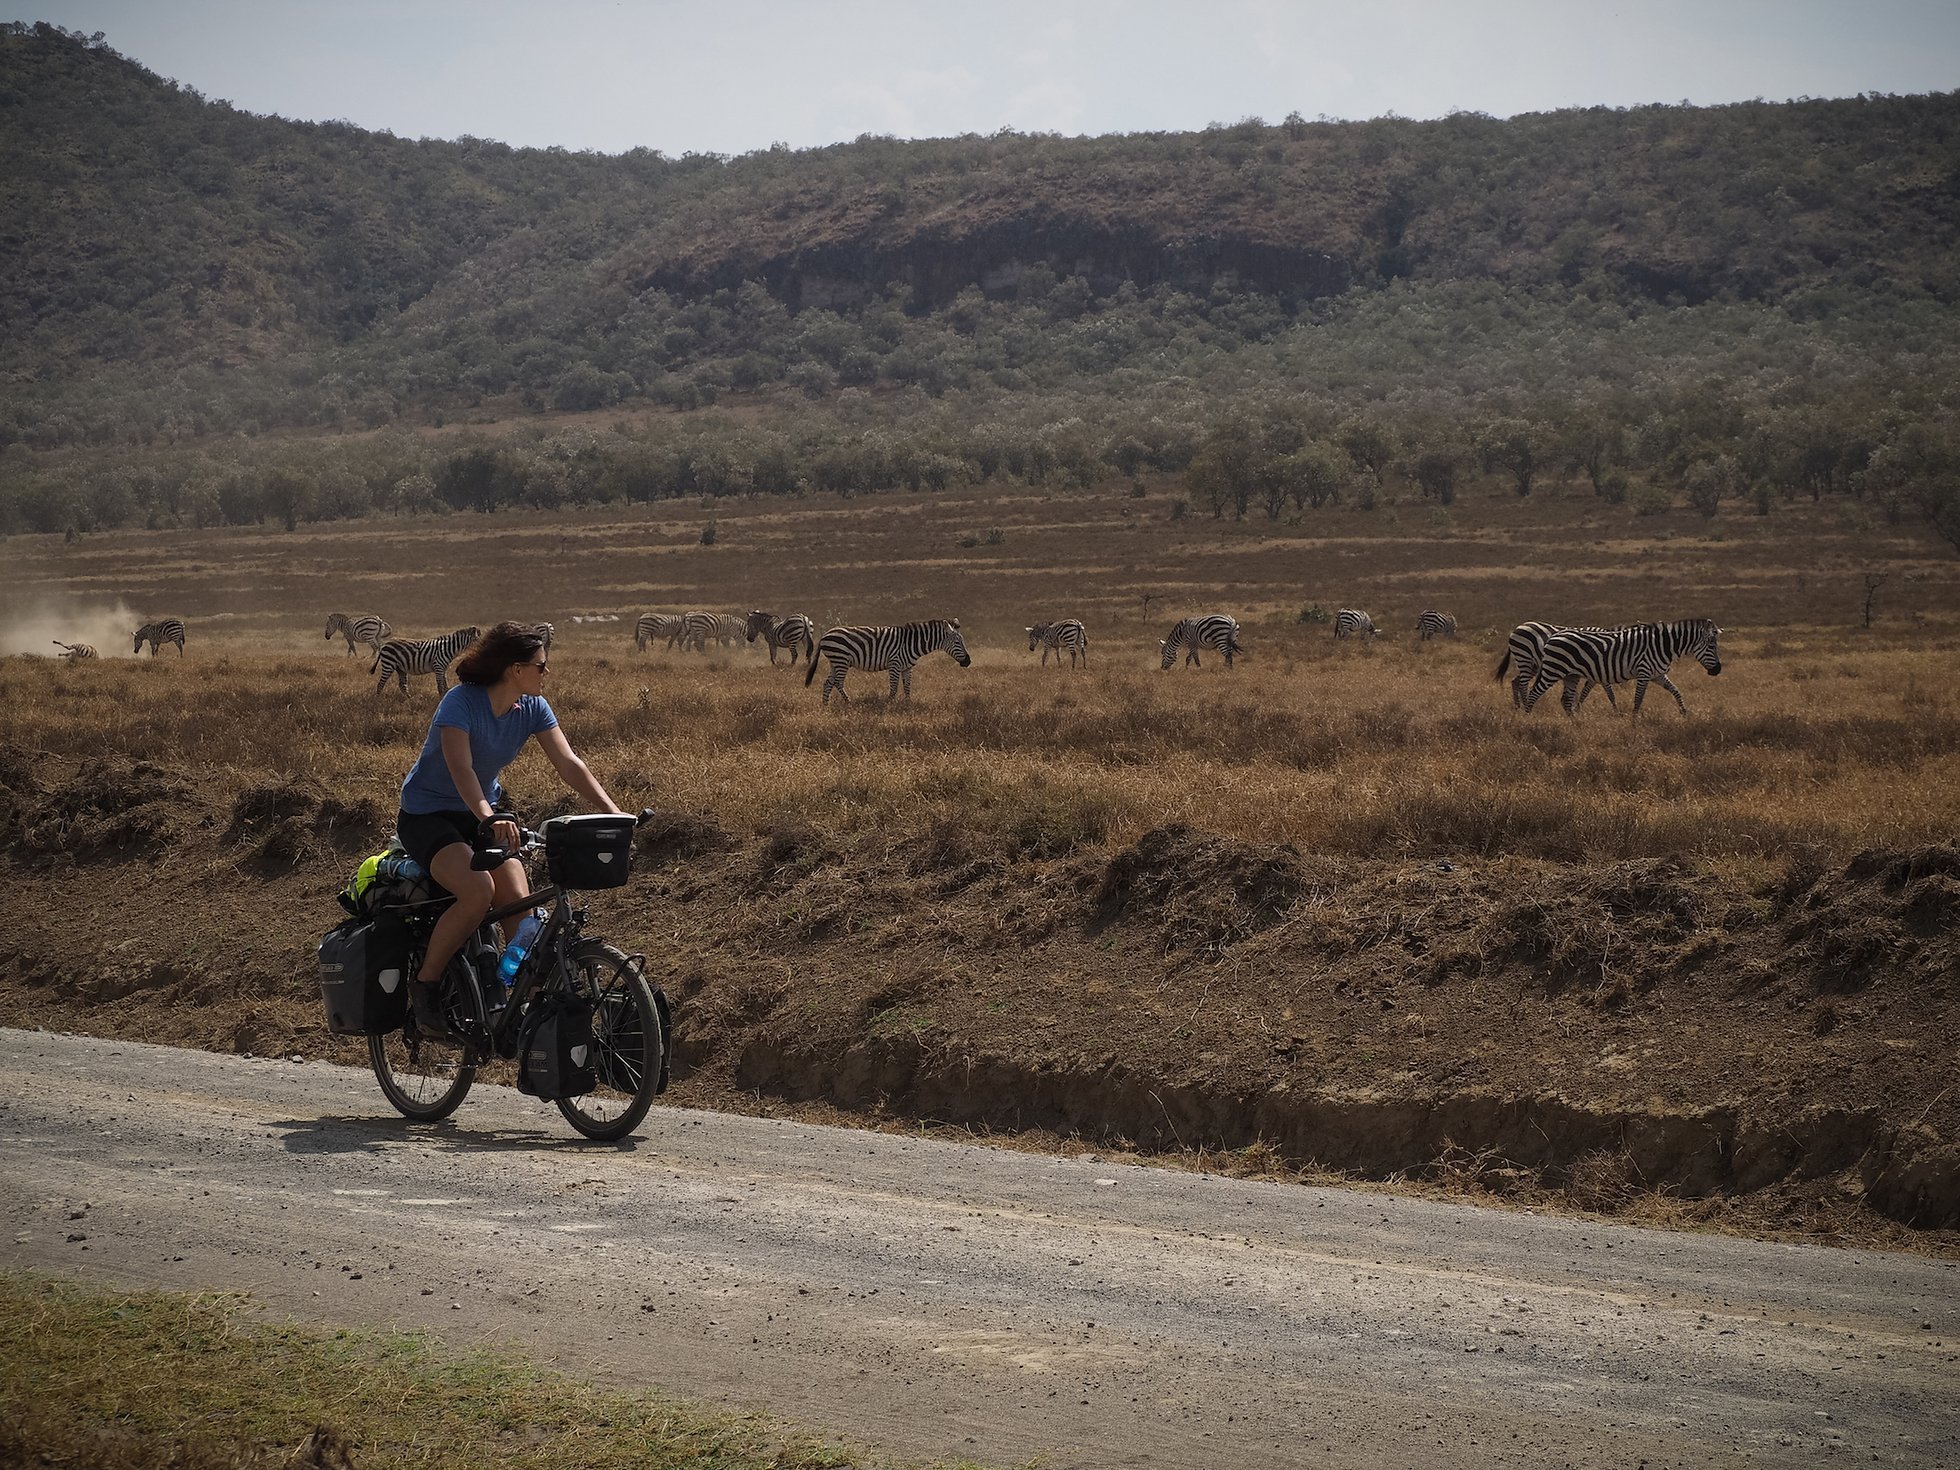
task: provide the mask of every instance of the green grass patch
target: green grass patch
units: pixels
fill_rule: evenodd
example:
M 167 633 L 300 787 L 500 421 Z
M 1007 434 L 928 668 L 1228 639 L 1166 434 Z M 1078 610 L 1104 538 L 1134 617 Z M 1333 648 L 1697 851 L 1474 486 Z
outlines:
M 819 1470 L 899 1463 L 795 1435 L 762 1419 L 592 1388 L 515 1356 L 450 1350 L 428 1334 L 270 1324 L 254 1318 L 242 1297 L 106 1291 L 30 1275 L 0 1272 L 0 1465 L 48 1464 L 106 1470 L 235 1470 L 239 1467 L 302 1465 L 540 1470 Z

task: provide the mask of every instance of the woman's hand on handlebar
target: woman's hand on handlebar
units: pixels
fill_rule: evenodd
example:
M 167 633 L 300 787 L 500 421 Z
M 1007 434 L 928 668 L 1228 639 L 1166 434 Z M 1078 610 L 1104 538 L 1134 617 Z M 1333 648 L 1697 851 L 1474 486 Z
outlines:
M 486 821 L 480 830 L 480 838 L 485 846 L 507 851 L 515 851 L 521 840 L 520 824 L 513 817 L 497 815 Z

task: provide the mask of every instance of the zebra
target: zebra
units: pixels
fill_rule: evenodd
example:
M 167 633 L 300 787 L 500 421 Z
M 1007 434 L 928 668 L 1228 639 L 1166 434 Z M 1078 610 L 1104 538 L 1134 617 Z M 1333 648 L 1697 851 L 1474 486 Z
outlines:
M 1041 663 L 1044 668 L 1051 650 L 1055 653 L 1058 667 L 1062 652 L 1066 649 L 1073 669 L 1079 654 L 1085 668 L 1087 660 L 1087 641 L 1085 628 L 1081 620 L 1070 619 L 1057 622 L 1037 624 L 1026 629 L 1029 639 L 1028 650 L 1032 652 L 1039 646 L 1041 653 Z
M 393 629 L 385 620 L 373 615 L 355 617 L 336 612 L 329 614 L 324 636 L 328 641 L 338 634 L 346 638 L 347 645 L 346 654 L 350 657 L 355 651 L 357 644 L 366 644 L 377 650 L 392 635 Z
M 447 691 L 446 670 L 453 661 L 480 636 L 478 628 L 462 628 L 445 637 L 427 640 L 387 639 L 378 650 L 369 674 L 380 673 L 375 694 L 380 695 L 390 677 L 396 678 L 402 692 L 407 693 L 409 675 L 433 674 L 440 694 Z
M 692 611 L 682 615 L 679 636 L 680 649 L 684 652 L 691 648 L 705 654 L 710 638 L 724 645 L 734 636 L 743 636 L 746 627 L 736 622 L 732 635 L 727 624 L 734 621 L 719 614 L 702 611 Z
M 184 655 L 185 629 L 181 619 L 165 618 L 148 623 L 135 630 L 132 654 L 140 652 L 146 640 L 151 644 L 151 657 L 155 656 L 164 642 L 174 642 L 179 649 L 180 657 Z
M 64 659 L 88 660 L 98 658 L 97 650 L 91 645 L 84 643 L 65 643 L 60 640 L 50 640 L 63 651 L 58 657 Z
M 1683 696 L 1667 675 L 1672 662 L 1686 655 L 1695 658 L 1712 677 L 1722 672 L 1718 643 L 1720 630 L 1711 619 L 1701 618 L 1667 623 L 1634 625 L 1603 633 L 1570 630 L 1556 634 L 1547 641 L 1534 683 L 1525 700 L 1528 711 L 1554 682 L 1564 681 L 1562 704 L 1568 717 L 1575 713 L 1580 699 L 1573 696 L 1582 679 L 1601 684 L 1616 709 L 1613 685 L 1631 678 L 1636 682 L 1634 713 L 1639 714 L 1649 682 L 1657 682 L 1674 697 L 1683 716 L 1687 714 Z
M 745 637 L 751 644 L 760 636 L 767 646 L 771 664 L 775 666 L 777 651 L 782 648 L 788 648 L 792 667 L 802 655 L 814 661 L 816 645 L 815 625 L 807 615 L 792 614 L 779 619 L 768 611 L 750 611 L 745 621 Z
M 1332 635 L 1338 640 L 1363 634 L 1371 638 L 1380 636 L 1369 615 L 1363 611 L 1343 608 L 1336 612 Z
M 1426 641 L 1436 637 L 1456 637 L 1458 629 L 1456 618 L 1452 615 L 1431 610 L 1425 610 L 1419 616 L 1416 627 L 1419 641 Z
M 1501 682 L 1514 665 L 1517 673 L 1510 678 L 1514 708 L 1530 709 L 1526 696 L 1539 671 L 1546 643 L 1554 636 L 1567 632 L 1592 635 L 1605 634 L 1623 630 L 1597 627 L 1569 627 L 1536 621 L 1528 621 L 1515 626 L 1507 641 L 1507 652 L 1495 671 L 1494 677 Z M 1575 704 L 1581 704 L 1594 688 L 1594 681 L 1585 679 Z
M 1186 665 L 1200 665 L 1199 648 L 1207 648 L 1223 653 L 1227 668 L 1232 667 L 1234 657 L 1243 651 L 1239 641 L 1239 625 L 1231 616 L 1215 614 L 1180 620 L 1160 644 L 1161 659 L 1160 670 L 1168 670 L 1173 666 L 1179 648 L 1186 648 Z
M 535 632 L 543 641 L 543 651 L 548 656 L 555 636 L 555 629 L 552 623 L 546 622 L 541 622 L 532 626 Z
M 682 619 L 680 615 L 648 613 L 639 617 L 635 626 L 636 650 L 644 652 L 654 639 L 665 638 L 670 649 L 681 631 Z
M 833 688 L 847 702 L 843 684 L 849 669 L 888 669 L 890 677 L 889 699 L 896 699 L 902 681 L 906 698 L 911 698 L 910 679 L 913 666 L 929 653 L 944 650 L 963 668 L 972 663 L 956 619 L 935 619 L 890 626 L 844 626 L 827 629 L 815 650 L 830 662 L 830 671 L 823 685 L 823 703 L 826 707 Z M 809 660 L 804 686 L 812 684 L 818 664 L 814 653 Z

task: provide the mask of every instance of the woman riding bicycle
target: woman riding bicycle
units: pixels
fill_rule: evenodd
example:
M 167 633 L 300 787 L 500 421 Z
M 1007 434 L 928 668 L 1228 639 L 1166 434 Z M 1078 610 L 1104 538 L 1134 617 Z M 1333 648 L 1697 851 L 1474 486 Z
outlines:
M 544 637 L 531 625 L 507 621 L 495 625 L 464 653 L 455 670 L 460 682 L 440 700 L 420 754 L 403 783 L 397 829 L 402 845 L 455 900 L 437 921 L 409 996 L 417 1030 L 432 1040 L 455 1040 L 442 1019 L 437 988 L 445 967 L 493 906 L 516 902 L 529 892 L 526 873 L 515 855 L 488 872 L 471 868 L 476 845 L 515 851 L 519 836 L 516 821 L 494 815 L 501 772 L 533 736 L 565 784 L 598 811 L 620 812 L 586 764 L 573 751 L 541 691 L 547 666 Z M 515 930 L 519 918 L 505 921 L 506 938 Z

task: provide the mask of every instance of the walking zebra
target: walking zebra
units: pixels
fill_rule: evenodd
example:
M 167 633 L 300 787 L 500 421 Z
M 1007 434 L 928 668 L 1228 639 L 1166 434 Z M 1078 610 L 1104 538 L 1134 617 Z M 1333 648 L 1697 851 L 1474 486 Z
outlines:
M 1029 638 L 1028 651 L 1041 650 L 1041 663 L 1044 668 L 1051 650 L 1055 653 L 1058 669 L 1062 651 L 1067 650 L 1072 670 L 1079 655 L 1085 668 L 1087 659 L 1087 641 L 1085 628 L 1081 620 L 1070 619 L 1057 622 L 1037 624 L 1026 629 Z
M 179 649 L 180 657 L 184 655 L 185 629 L 181 619 L 167 618 L 148 623 L 135 630 L 132 654 L 140 652 L 146 640 L 151 644 L 151 657 L 155 656 L 165 642 L 174 642 Z
M 392 628 L 385 620 L 373 615 L 355 617 L 336 612 L 329 614 L 324 637 L 329 641 L 338 634 L 345 637 L 347 644 L 346 654 L 352 656 L 358 644 L 368 644 L 378 653 L 380 647 L 392 634 Z
M 757 610 L 749 613 L 745 622 L 746 640 L 752 643 L 760 636 L 767 646 L 771 664 L 775 666 L 778 649 L 789 649 L 792 668 L 801 655 L 814 662 L 816 645 L 814 625 L 809 616 L 792 614 L 779 619 L 769 612 Z
M 1160 669 L 1167 670 L 1173 666 L 1180 648 L 1186 649 L 1186 664 L 1201 666 L 1200 647 L 1223 652 L 1227 668 L 1232 667 L 1234 657 L 1243 651 L 1239 641 L 1239 626 L 1234 618 L 1226 615 L 1207 615 L 1179 620 L 1160 645 L 1161 657 Z
M 1538 674 L 1545 646 L 1552 637 L 1563 633 L 1604 634 L 1622 630 L 1596 627 L 1569 627 L 1528 620 L 1516 626 L 1508 638 L 1506 654 L 1496 669 L 1494 677 L 1500 681 L 1506 679 L 1507 671 L 1514 667 L 1516 671 L 1511 678 L 1511 689 L 1514 707 L 1521 709 L 1531 708 L 1526 696 Z M 1582 704 L 1594 686 L 1594 681 L 1587 679 L 1579 692 L 1575 705 Z
M 63 651 L 58 658 L 84 660 L 97 658 L 97 651 L 93 646 L 83 643 L 68 644 L 58 640 L 50 640 Z
M 956 620 L 935 619 L 890 626 L 846 626 L 827 629 L 817 644 L 817 652 L 829 661 L 830 671 L 823 684 L 823 703 L 826 707 L 833 688 L 847 702 L 843 684 L 849 669 L 888 669 L 890 677 L 889 699 L 896 699 L 902 681 L 906 698 L 911 698 L 910 678 L 914 665 L 931 652 L 944 650 L 963 668 L 972 663 Z M 813 682 L 818 662 L 814 655 L 810 658 L 805 680 L 806 688 Z
M 1361 635 L 1373 638 L 1380 635 L 1367 612 L 1351 609 L 1339 609 L 1336 614 L 1332 635 L 1338 640 Z
M 1427 641 L 1436 637 L 1456 637 L 1458 629 L 1456 619 L 1453 615 L 1425 609 L 1419 616 L 1416 627 L 1419 641 Z
M 1631 678 L 1636 682 L 1634 713 L 1639 714 L 1649 682 L 1656 682 L 1674 696 L 1681 713 L 1687 715 L 1684 698 L 1667 675 L 1672 662 L 1686 655 L 1696 658 L 1712 677 L 1721 673 L 1718 639 L 1720 630 L 1710 618 L 1635 625 L 1604 633 L 1572 630 L 1557 633 L 1546 642 L 1536 679 L 1525 700 L 1528 711 L 1552 684 L 1564 680 L 1562 704 L 1568 716 L 1575 713 L 1579 700 L 1573 696 L 1582 679 L 1600 683 L 1616 709 L 1613 685 Z
M 370 675 L 379 672 L 376 694 L 380 694 L 391 676 L 396 678 L 402 692 L 407 693 L 409 675 L 433 674 L 440 694 L 447 691 L 446 672 L 450 664 L 480 636 L 478 628 L 470 627 L 458 630 L 442 638 L 427 640 L 387 639 L 377 651 Z
M 670 649 L 682 630 L 682 616 L 674 614 L 644 614 L 636 621 L 635 629 L 636 651 L 644 652 L 653 640 L 665 638 Z

